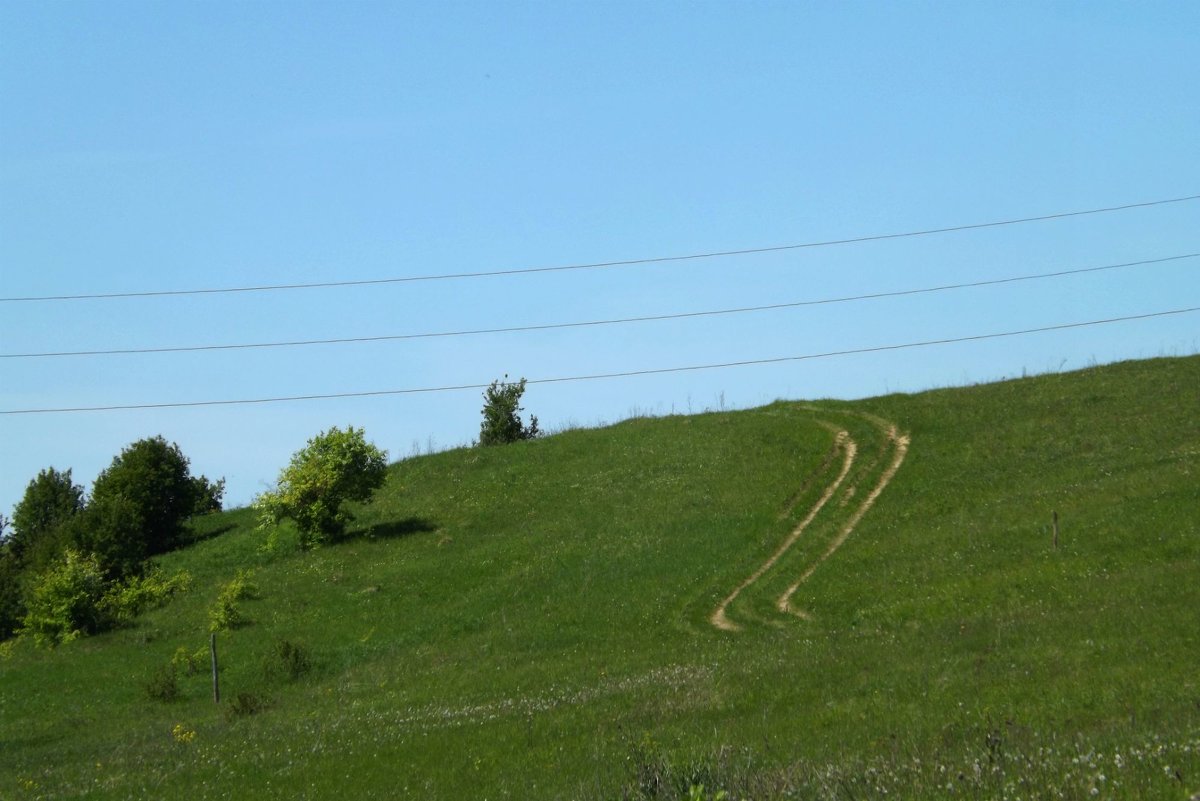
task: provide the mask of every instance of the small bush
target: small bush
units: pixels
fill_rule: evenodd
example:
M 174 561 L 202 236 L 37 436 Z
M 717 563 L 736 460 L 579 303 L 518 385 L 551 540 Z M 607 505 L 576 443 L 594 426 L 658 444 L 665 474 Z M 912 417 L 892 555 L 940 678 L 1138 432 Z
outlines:
M 267 702 L 259 696 L 246 692 L 239 692 L 227 705 L 225 711 L 225 717 L 230 720 L 260 713 L 267 708 Z
M 156 569 L 142 577 L 134 577 L 111 588 L 101 602 L 107 613 L 118 623 L 128 623 L 147 609 L 160 607 L 167 603 L 174 594 L 185 591 L 191 586 L 191 576 L 185 571 L 181 571 L 168 578 L 161 570 Z
M 109 626 L 111 620 L 102 602 L 108 588 L 104 573 L 95 557 L 82 555 L 68 548 L 59 563 L 42 575 L 35 585 L 28 602 L 28 610 L 23 622 L 22 633 L 31 634 L 38 646 L 52 647 L 101 630 Z
M 232 599 L 222 594 L 213 608 L 209 611 L 209 632 L 216 632 L 228 630 L 235 628 L 242 624 L 243 618 L 240 609 Z
M 181 671 L 186 675 L 190 676 L 195 675 L 203 670 L 209 662 L 209 652 L 205 647 L 189 654 L 186 647 L 180 646 L 175 652 L 170 663 L 177 671 Z
M 282 639 L 276 642 L 273 649 L 263 659 L 263 674 L 269 680 L 283 680 L 294 681 L 311 670 L 311 659 L 305 646 Z
M 233 579 L 224 587 L 219 595 L 216 603 L 209 613 L 210 631 L 215 632 L 231 629 L 243 624 L 245 621 L 237 602 L 245 599 L 257 597 L 257 588 L 250 582 L 251 572 L 239 570 Z
M 180 694 L 175 663 L 169 663 L 156 669 L 144 686 L 145 692 L 150 699 L 161 702 L 170 702 L 178 699 Z

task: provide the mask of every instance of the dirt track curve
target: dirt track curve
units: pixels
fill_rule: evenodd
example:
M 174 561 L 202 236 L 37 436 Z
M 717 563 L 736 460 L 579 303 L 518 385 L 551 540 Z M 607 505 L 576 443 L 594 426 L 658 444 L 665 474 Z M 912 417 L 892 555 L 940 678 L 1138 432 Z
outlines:
M 840 472 L 827 487 L 802 520 L 767 560 L 723 599 L 708 619 L 715 628 L 727 631 L 738 631 L 742 627 L 727 617 L 727 608 L 741 593 L 756 582 L 780 560 L 818 516 L 846 480 L 857 458 L 858 446 L 847 431 L 825 421 L 817 422 L 835 433 L 834 452 L 842 451 L 843 462 Z M 896 425 L 864 413 L 863 417 L 884 431 L 892 452 L 892 458 L 873 488 L 843 525 L 827 548 L 776 601 L 776 608 L 781 612 L 807 619 L 809 615 L 791 604 L 792 596 L 830 556 L 844 543 L 892 480 L 903 463 L 910 444 L 910 438 L 898 432 Z M 841 504 L 845 506 L 856 494 L 857 487 L 850 486 Z

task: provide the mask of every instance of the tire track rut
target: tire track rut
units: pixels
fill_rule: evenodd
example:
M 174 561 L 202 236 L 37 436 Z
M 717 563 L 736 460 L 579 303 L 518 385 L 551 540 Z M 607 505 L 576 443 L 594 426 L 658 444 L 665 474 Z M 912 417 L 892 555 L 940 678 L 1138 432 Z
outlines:
M 876 485 L 829 545 L 824 553 L 777 599 L 776 606 L 780 612 L 792 614 L 805 619 L 811 619 L 808 613 L 793 606 L 791 600 L 795 593 L 828 558 L 840 548 L 894 477 L 903 463 L 911 441 L 909 436 L 899 434 L 895 426 L 890 426 L 887 433 L 888 439 L 894 444 L 892 461 L 882 474 Z
M 835 450 L 843 451 L 843 464 L 837 477 L 826 489 L 807 514 L 766 562 L 734 589 L 718 606 L 710 617 L 710 623 L 718 629 L 729 631 L 740 630 L 740 626 L 729 619 L 725 611 L 744 589 L 756 581 L 772 567 L 791 547 L 834 495 L 845 479 L 854 463 L 857 452 L 857 444 L 845 429 L 838 429 L 831 424 L 820 422 L 823 426 L 835 432 Z
M 765 575 L 794 545 L 837 493 L 854 466 L 859 450 L 858 445 L 847 430 L 825 421 L 817 420 L 818 424 L 835 433 L 834 454 L 841 450 L 843 461 L 840 471 L 801 521 L 766 561 L 724 598 L 710 616 L 709 621 L 715 628 L 725 631 L 739 631 L 743 626 L 729 619 L 727 609 L 739 595 Z M 871 415 L 863 414 L 863 417 L 885 433 L 884 453 L 891 446 L 891 459 L 871 491 L 858 505 L 825 550 L 774 603 L 779 612 L 810 620 L 810 615 L 792 604 L 792 597 L 820 566 L 840 548 L 874 504 L 902 466 L 911 442 L 910 437 L 900 433 L 895 425 Z M 838 507 L 845 507 L 857 494 L 857 486 L 850 486 Z M 868 474 L 874 471 L 885 454 L 881 452 L 879 457 L 867 470 Z

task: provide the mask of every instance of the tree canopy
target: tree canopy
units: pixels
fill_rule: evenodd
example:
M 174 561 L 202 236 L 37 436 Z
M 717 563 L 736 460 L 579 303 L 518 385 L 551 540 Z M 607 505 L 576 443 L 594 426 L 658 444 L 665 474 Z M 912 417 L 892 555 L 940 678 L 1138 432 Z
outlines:
M 6 541 L 11 556 L 17 564 L 47 563 L 58 553 L 51 540 L 56 539 L 61 526 L 84 509 L 84 495 L 82 486 L 73 483 L 70 469 L 61 472 L 51 467 L 41 471 L 29 484 L 21 500 L 14 509 L 11 535 Z

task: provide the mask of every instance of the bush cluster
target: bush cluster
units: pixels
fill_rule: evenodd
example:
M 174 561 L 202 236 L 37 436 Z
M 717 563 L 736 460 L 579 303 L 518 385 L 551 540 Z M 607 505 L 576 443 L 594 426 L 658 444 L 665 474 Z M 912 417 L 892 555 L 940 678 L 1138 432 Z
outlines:
M 136 441 L 123 450 L 95 480 L 90 497 L 85 499 L 83 488 L 73 482 L 70 470 L 43 469 L 31 482 L 14 510 L 11 535 L 0 541 L 0 640 L 20 631 L 29 631 L 40 644 L 58 644 L 129 620 L 145 609 L 163 602 L 185 586 L 157 575 L 145 575 L 149 558 L 183 545 L 186 519 L 221 507 L 225 481 L 191 476 L 189 462 L 176 445 L 159 436 Z
M 142 577 L 135 576 L 125 581 L 113 581 L 107 578 L 98 559 L 92 554 L 83 554 L 69 547 L 58 562 L 44 573 L 31 591 L 20 631 L 31 635 L 39 646 L 54 646 L 130 621 L 146 609 L 161 606 L 174 595 L 190 586 L 191 576 L 183 571 L 169 577 L 157 569 Z
M 158 568 L 154 568 L 144 576 L 135 576 L 124 582 L 116 583 L 103 597 L 101 605 L 115 622 L 122 624 L 129 623 L 144 611 L 162 606 L 176 594 L 188 590 L 192 583 L 191 575 L 185 571 L 181 571 L 171 576 L 167 576 Z

